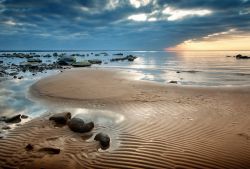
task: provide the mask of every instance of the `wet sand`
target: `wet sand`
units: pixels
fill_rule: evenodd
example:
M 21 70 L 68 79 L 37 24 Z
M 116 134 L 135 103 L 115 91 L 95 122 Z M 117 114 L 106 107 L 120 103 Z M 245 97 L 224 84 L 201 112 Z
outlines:
M 86 134 L 73 133 L 67 126 L 56 127 L 49 121 L 47 116 L 32 120 L 10 132 L 6 138 L 0 139 L 0 165 L 4 168 L 36 168 L 250 168 L 250 160 L 250 87 L 209 88 L 201 87 L 181 87 L 177 85 L 162 85 L 157 83 L 133 80 L 137 75 L 117 70 L 106 70 L 84 69 L 66 71 L 57 75 L 46 78 L 39 81 L 30 88 L 32 96 L 39 101 L 52 104 L 92 109 L 93 114 L 105 117 L 104 121 L 94 119 L 95 125 L 94 130 Z M 98 143 L 93 140 L 93 136 L 100 131 L 106 131 L 111 136 L 111 147 L 103 152 L 99 150 Z M 53 155 L 46 152 L 37 151 L 43 147 L 51 147 L 60 148 L 60 154 Z M 29 143 L 34 144 L 34 150 L 30 151 L 25 150 L 25 146 Z M 113 119 L 109 121 L 109 116 L 105 116 L 106 111 Z

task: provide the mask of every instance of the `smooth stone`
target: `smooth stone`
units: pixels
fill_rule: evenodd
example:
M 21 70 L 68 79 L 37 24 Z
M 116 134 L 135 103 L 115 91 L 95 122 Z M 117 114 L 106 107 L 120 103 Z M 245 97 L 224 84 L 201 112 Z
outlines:
M 49 120 L 51 120 L 59 124 L 66 124 L 69 119 L 71 119 L 71 113 L 69 112 L 61 112 L 63 113 L 59 113 L 54 115 L 49 118 Z
M 169 81 L 169 83 L 176 84 L 177 84 L 177 81 L 175 81 L 171 80 L 173 81 Z
M 99 141 L 100 144 L 102 149 L 107 149 L 109 147 L 110 143 L 110 137 L 106 134 L 102 133 L 98 133 L 94 138 L 94 140 Z
M 31 144 L 27 144 L 25 148 L 26 151 L 30 151 L 34 149 L 34 146 Z
M 88 60 L 89 63 L 94 64 L 101 64 L 103 62 L 101 60 L 97 59 L 91 59 L 93 60 Z
M 81 62 L 77 62 L 72 64 L 73 67 L 87 67 L 91 66 L 91 63 L 88 61 L 85 61 Z
M 8 118 L 8 116 L 4 121 L 7 123 L 17 123 L 21 122 L 21 117 L 20 119 L 21 115 L 22 114 L 20 114 L 13 116 Z
M 84 120 L 83 120 L 79 118 L 72 118 L 68 123 L 69 128 L 73 131 L 76 132 L 82 133 L 91 131 L 94 127 L 94 123 L 93 122 L 85 123 Z

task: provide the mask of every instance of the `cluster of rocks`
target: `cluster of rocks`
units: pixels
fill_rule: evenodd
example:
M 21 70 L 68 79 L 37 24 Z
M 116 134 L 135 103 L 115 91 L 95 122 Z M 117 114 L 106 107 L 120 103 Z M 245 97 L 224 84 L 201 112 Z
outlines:
M 29 117 L 26 115 L 22 114 L 18 114 L 16 115 L 8 117 L 6 116 L 1 116 L 0 118 L 0 122 L 5 122 L 5 124 L 8 124 L 19 123 L 23 120 L 21 119 L 26 119 Z M 2 128 L 2 130 L 7 130 L 11 129 L 11 127 L 7 125 L 4 125 Z
M 102 61 L 98 59 L 86 60 L 79 62 L 77 62 L 75 58 L 72 56 L 66 56 L 68 57 L 64 56 L 66 57 L 59 58 L 57 62 L 59 64 L 57 65 L 66 66 L 81 67 L 89 67 L 93 64 L 102 64 Z
M 234 57 L 237 59 L 250 59 L 250 56 L 244 56 L 240 54 L 233 56 Z M 225 56 L 228 57 L 232 57 L 230 56 Z
M 91 122 L 86 122 L 81 118 L 75 117 L 71 118 L 71 113 L 69 112 L 63 112 L 54 115 L 49 118 L 49 120 L 53 121 L 58 125 L 68 125 L 68 126 L 73 132 L 82 133 L 86 133 L 91 131 L 94 127 L 94 122 L 90 121 Z M 94 140 L 98 141 L 100 146 L 102 149 L 106 149 L 109 147 L 110 143 L 110 138 L 107 134 L 103 133 L 98 133 L 94 138 Z
M 123 57 L 113 58 L 110 60 L 111 62 L 118 61 L 123 61 L 128 60 L 129 61 L 133 61 L 138 57 L 131 55 L 127 55 L 129 56 Z

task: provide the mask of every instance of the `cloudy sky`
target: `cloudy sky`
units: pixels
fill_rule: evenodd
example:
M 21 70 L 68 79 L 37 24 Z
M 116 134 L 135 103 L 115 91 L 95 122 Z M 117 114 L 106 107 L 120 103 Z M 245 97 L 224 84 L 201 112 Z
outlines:
M 233 48 L 245 50 L 250 48 L 247 43 L 250 39 L 250 0 L 74 0 L 0 0 L 0 49 L 83 49 L 100 50 L 104 49 L 143 50 L 182 49 L 231 49 Z

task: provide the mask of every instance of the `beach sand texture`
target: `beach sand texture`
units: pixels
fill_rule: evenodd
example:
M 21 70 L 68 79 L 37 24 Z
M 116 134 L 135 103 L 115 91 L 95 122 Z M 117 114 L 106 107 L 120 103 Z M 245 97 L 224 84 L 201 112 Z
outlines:
M 91 109 L 98 115 L 98 111 L 102 110 L 113 112 L 114 116 L 118 114 L 120 118 L 111 122 L 103 123 L 99 121 L 94 121 L 96 127 L 89 133 L 81 134 L 72 132 L 67 126 L 57 127 L 49 120 L 47 116 L 34 119 L 11 131 L 7 137 L 0 140 L 0 167 L 5 168 L 119 168 L 250 168 L 250 88 L 246 87 L 211 88 L 201 87 L 179 87 L 175 85 L 164 85 L 156 83 L 136 80 L 130 80 L 137 75 L 117 70 L 106 70 L 82 69 L 80 70 L 71 70 L 40 80 L 30 88 L 32 96 L 40 101 L 54 103 L 58 105 L 63 104 Z M 110 149 L 100 151 L 98 144 L 92 138 L 100 131 L 106 131 L 112 139 Z M 46 151 L 38 151 L 44 147 L 52 147 L 61 149 L 59 154 L 52 154 Z M 34 145 L 34 150 L 28 151 L 24 148 L 29 143 Z

